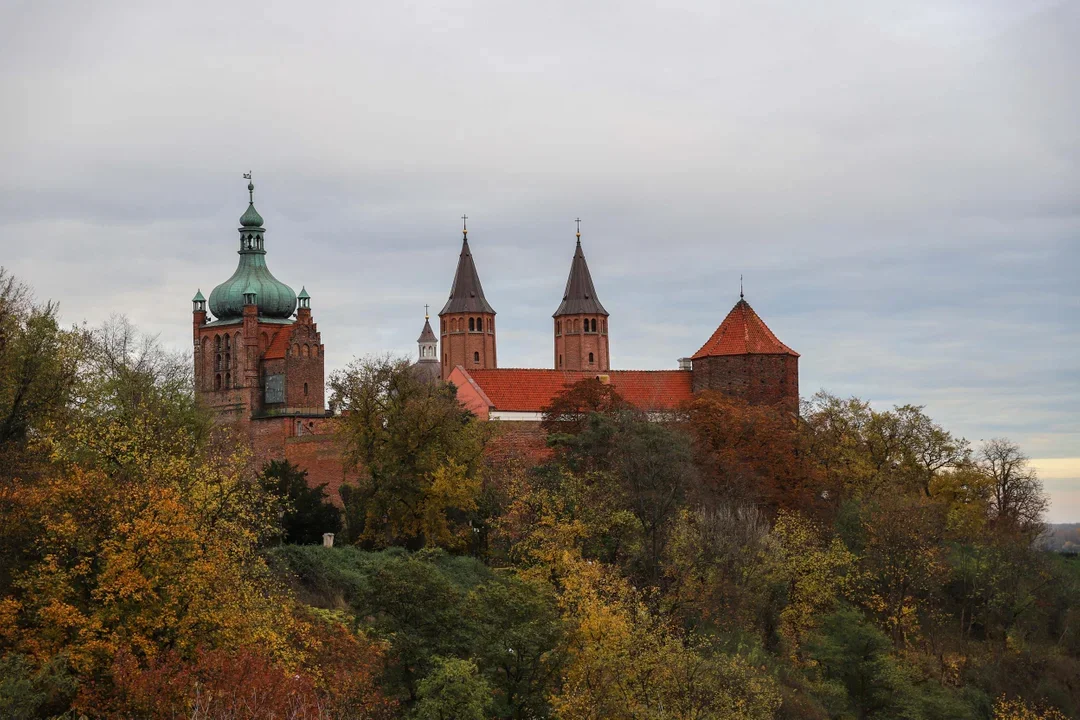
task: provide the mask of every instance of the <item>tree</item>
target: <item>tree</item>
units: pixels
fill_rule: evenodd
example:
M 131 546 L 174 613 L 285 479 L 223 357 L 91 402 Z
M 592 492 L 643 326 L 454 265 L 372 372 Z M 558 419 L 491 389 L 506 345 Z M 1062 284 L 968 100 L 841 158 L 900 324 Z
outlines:
M 361 473 L 357 488 L 364 505 L 363 541 L 376 546 L 404 544 L 415 549 L 425 545 L 456 548 L 465 546 L 470 538 L 469 520 L 481 490 L 482 451 L 493 428 L 479 421 L 458 402 L 453 385 L 428 382 L 414 372 L 409 361 L 385 358 L 355 362 L 331 377 L 331 406 L 341 411 L 340 432 L 345 444 L 347 462 Z
M 307 472 L 286 461 L 271 460 L 263 469 L 262 478 L 263 488 L 279 497 L 282 539 L 286 543 L 307 544 L 320 544 L 324 533 L 339 533 L 341 528 L 341 513 L 336 506 L 326 500 L 325 483 L 310 488 L 307 481 Z
M 540 426 L 548 434 L 566 434 L 573 435 L 581 432 L 589 415 L 593 413 L 608 414 L 630 407 L 613 386 L 593 378 L 586 378 L 571 385 L 552 399 L 550 403 L 542 409 L 543 419 Z
M 434 667 L 430 674 L 421 681 L 418 690 L 418 700 L 411 715 L 418 720 L 484 720 L 492 701 L 491 690 L 487 682 L 479 673 L 476 664 L 469 660 L 436 657 Z
M 1035 538 L 1042 530 L 1042 517 L 1049 505 L 1041 484 L 1028 458 L 1015 443 L 1003 438 L 997 438 L 984 442 L 979 449 L 975 467 L 988 479 L 991 486 L 989 509 L 991 522 L 995 528 L 1004 533 L 1018 533 Z

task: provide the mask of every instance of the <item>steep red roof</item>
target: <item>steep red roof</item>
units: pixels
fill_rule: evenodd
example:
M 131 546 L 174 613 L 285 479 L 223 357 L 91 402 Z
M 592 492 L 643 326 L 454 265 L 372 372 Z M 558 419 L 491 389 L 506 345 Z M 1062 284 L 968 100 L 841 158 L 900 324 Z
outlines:
M 553 398 L 581 379 L 594 378 L 598 375 L 607 375 L 612 386 L 628 402 L 644 410 L 673 410 L 679 403 L 692 397 L 691 372 L 676 370 L 653 371 L 621 370 L 604 372 L 590 371 L 564 371 L 548 369 L 508 369 L 477 369 L 465 371 L 475 386 L 485 394 L 494 410 L 537 412 L 550 404 Z
M 287 325 L 278 330 L 271 341 L 264 355 L 264 359 L 282 359 L 287 356 L 292 327 Z
M 740 299 L 710 338 L 692 358 L 694 360 L 706 357 L 753 354 L 786 354 L 798 357 L 798 353 L 780 342 L 772 332 L 744 299 Z

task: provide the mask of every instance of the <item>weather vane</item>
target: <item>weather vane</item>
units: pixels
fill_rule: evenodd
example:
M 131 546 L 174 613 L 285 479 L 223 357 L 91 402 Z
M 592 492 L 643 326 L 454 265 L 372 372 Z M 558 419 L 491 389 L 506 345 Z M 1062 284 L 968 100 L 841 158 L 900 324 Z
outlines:
M 744 275 L 740 274 L 740 299 L 744 299 L 743 288 L 743 276 Z
M 254 186 L 252 180 L 252 173 L 253 172 L 249 171 L 243 174 L 244 178 L 249 180 L 248 188 L 249 192 L 249 202 L 253 205 L 253 194 Z

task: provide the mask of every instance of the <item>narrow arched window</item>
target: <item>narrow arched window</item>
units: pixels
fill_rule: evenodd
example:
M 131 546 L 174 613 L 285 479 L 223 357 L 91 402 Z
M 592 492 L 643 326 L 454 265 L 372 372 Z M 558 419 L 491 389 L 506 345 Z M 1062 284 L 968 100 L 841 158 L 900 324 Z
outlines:
M 231 387 L 231 374 L 226 372 L 225 377 L 225 388 L 227 389 Z
M 561 321 L 556 321 L 556 335 L 561 335 Z
M 222 358 L 221 354 L 217 354 L 215 357 L 215 370 L 220 370 L 221 368 Z
M 590 352 L 588 358 L 589 363 L 592 364 L 594 363 L 594 353 Z
M 220 390 L 221 388 L 221 381 L 222 379 L 220 374 L 215 375 L 214 389 L 216 390 Z
M 474 352 L 474 363 L 479 363 L 480 359 L 479 353 L 478 352 Z
M 591 322 L 591 330 L 594 334 L 597 330 L 597 323 L 596 319 L 592 319 Z
M 304 343 L 302 350 L 303 357 L 306 358 L 310 357 L 310 349 L 309 345 L 305 344 Z
M 305 382 L 303 386 L 303 392 L 305 397 L 307 397 L 309 392 L 308 383 Z
M 225 366 L 226 368 L 230 368 L 232 367 L 231 360 L 231 355 L 227 353 L 225 356 Z
M 446 353 L 444 353 L 443 364 L 446 365 L 448 364 L 448 358 Z
M 298 343 L 294 343 L 292 347 L 292 354 L 295 358 L 300 356 L 300 347 Z
M 230 337 L 231 336 L 227 335 L 224 338 L 224 346 L 226 350 L 230 349 Z
M 220 352 L 222 345 L 222 341 L 220 335 L 215 335 L 215 351 Z
M 563 357 L 560 353 L 559 358 L 559 367 L 561 368 L 563 365 Z
M 469 317 L 469 331 L 474 331 L 475 329 L 475 322 L 474 318 Z

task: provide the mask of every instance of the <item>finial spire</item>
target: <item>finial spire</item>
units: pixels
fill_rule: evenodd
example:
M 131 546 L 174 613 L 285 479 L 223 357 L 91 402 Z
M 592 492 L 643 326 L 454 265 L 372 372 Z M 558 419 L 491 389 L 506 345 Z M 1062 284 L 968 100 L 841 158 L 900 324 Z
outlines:
M 580 243 L 581 232 L 580 231 L 580 222 L 581 222 L 580 218 L 575 219 L 577 229 L 576 232 L 577 241 Z
M 741 301 L 744 297 L 743 288 L 743 276 L 744 275 L 740 274 L 740 299 Z
M 463 237 L 467 239 L 467 215 L 463 214 L 462 218 L 463 222 Z
M 425 320 L 429 320 L 430 319 L 429 312 L 429 304 L 425 304 Z
M 249 181 L 248 185 L 249 195 L 249 203 L 253 204 L 253 193 L 254 187 L 252 179 L 252 173 L 250 170 L 242 176 Z

